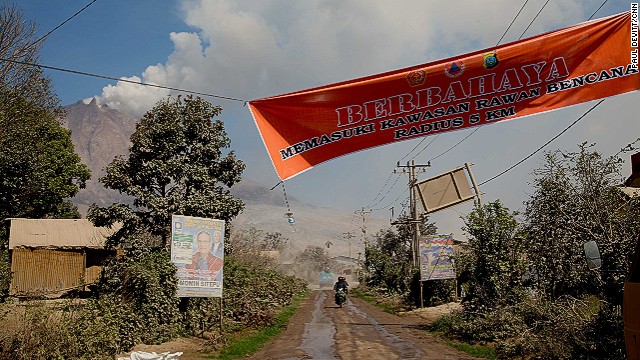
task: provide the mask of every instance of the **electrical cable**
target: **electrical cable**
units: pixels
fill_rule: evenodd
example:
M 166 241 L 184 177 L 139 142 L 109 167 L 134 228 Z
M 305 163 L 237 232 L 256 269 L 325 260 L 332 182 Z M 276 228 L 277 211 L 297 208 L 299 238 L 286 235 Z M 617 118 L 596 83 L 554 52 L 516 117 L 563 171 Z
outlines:
M 523 37 L 526 32 L 537 18 L 549 2 L 551 0 L 547 0 L 530 23 L 520 36 L 518 40 L 519 40 Z
M 371 208 L 377 205 L 382 202 L 391 191 L 394 187 L 397 182 L 398 182 L 400 178 L 399 175 L 387 191 L 383 197 L 378 200 L 375 204 L 373 204 L 367 208 Z M 379 209 L 370 209 L 373 210 L 381 210 Z M 392 175 L 394 174 L 393 172 Z M 385 208 L 387 207 L 382 207 Z
M 41 37 L 32 43 L 30 46 L 34 46 L 46 38 L 55 31 L 71 20 L 97 1 L 98 0 L 93 0 L 78 11 L 73 15 L 57 26 Z
M 497 47 L 503 39 L 509 30 L 528 2 L 530 0 L 526 0 L 512 21 L 503 34 L 498 41 L 495 46 Z
M 383 197 L 375 203 L 378 196 L 384 191 L 385 187 L 393 173 L 387 179 L 382 187 L 378 193 L 371 202 L 375 204 L 367 206 L 367 208 L 371 208 L 375 206 L 385 199 L 390 192 L 397 181 L 397 179 L 394 183 Z M 496 46 L 500 43 L 512 26 L 525 7 L 529 0 L 525 0 L 522 6 L 509 25 L 497 43 Z M 478 131 L 479 127 L 472 132 L 457 143 L 444 152 L 428 161 L 436 159 L 440 157 L 459 145 L 473 134 Z M 435 141 L 440 134 L 438 134 L 435 138 L 430 141 L 427 145 L 414 156 L 411 158 L 414 159 L 418 156 Z M 425 141 L 427 137 L 424 137 L 419 143 L 402 158 L 398 161 L 401 161 L 407 157 L 418 147 Z M 535 17 L 529 25 L 535 20 Z
M 589 20 L 591 20 L 600 9 L 606 4 L 608 0 L 605 0 L 600 6 L 588 19 Z
M 406 158 L 424 142 L 427 138 L 427 136 L 424 136 L 421 141 L 411 150 L 403 157 L 399 160 L 397 161 L 400 162 Z
M 410 159 L 412 160 L 416 158 L 418 156 L 432 144 L 441 134 L 437 134 L 427 145 L 414 156 Z
M 533 152 L 524 158 L 500 173 L 483 182 L 477 185 L 479 186 L 483 185 L 497 178 L 511 170 L 525 161 L 537 153 L 568 130 L 582 119 L 589 113 L 603 102 L 606 99 L 603 99 L 593 106 L 581 116 L 573 122 L 567 127 Z
M 442 156 L 447 153 L 451 150 L 456 147 L 472 135 L 480 129 L 480 127 L 476 127 L 473 132 L 469 133 L 467 136 L 462 139 L 457 143 L 442 153 L 429 160 L 429 162 L 434 160 Z
M 125 79 L 85 72 L 38 64 L 1 58 L 0 61 L 2 61 L 41 68 L 71 73 L 81 75 L 128 83 L 170 90 L 204 96 L 222 99 L 242 102 L 246 104 L 246 100 L 230 97 L 193 91 L 177 88 L 153 84 Z

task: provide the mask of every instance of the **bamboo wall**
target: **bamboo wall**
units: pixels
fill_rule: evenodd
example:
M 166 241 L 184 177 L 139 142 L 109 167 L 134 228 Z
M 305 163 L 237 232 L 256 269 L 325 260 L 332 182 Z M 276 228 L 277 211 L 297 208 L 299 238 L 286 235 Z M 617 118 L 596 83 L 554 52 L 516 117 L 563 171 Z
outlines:
M 66 291 L 83 284 L 85 275 L 85 256 L 83 252 L 77 251 L 66 251 L 43 249 L 35 249 L 15 248 L 12 252 L 12 262 L 11 266 L 12 278 L 9 294 L 22 296 L 26 295 L 35 296 L 53 297 L 58 296 Z

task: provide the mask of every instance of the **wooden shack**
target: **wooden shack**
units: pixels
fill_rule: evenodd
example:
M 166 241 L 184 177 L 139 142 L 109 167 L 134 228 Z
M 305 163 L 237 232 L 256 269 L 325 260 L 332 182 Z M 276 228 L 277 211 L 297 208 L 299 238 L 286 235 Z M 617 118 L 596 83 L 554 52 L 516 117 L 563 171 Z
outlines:
M 105 260 L 110 256 L 115 255 L 115 250 L 105 250 L 105 241 L 116 229 L 94 227 L 92 223 L 85 219 L 15 219 L 10 219 L 10 231 L 9 246 L 12 276 L 10 288 L 10 295 L 21 297 L 57 298 L 71 291 L 87 291 L 89 285 L 98 280 Z

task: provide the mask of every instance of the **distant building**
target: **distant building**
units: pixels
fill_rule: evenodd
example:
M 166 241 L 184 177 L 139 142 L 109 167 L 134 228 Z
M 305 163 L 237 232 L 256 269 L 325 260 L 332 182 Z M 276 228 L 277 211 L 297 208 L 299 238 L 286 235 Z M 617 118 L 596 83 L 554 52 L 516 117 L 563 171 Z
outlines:
M 98 280 L 105 260 L 110 256 L 115 255 L 116 250 L 105 250 L 105 240 L 118 229 L 112 229 L 95 227 L 87 219 L 27 219 L 14 218 L 6 220 L 10 222 L 9 248 L 11 261 L 11 274 L 10 295 L 21 297 L 32 297 L 55 298 L 74 290 L 86 291 L 89 285 Z

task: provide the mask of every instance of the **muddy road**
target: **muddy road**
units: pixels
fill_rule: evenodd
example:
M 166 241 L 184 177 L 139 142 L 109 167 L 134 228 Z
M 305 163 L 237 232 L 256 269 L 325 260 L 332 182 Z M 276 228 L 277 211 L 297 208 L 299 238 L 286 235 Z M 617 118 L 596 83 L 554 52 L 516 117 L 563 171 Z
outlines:
M 287 360 L 310 359 L 322 360 L 337 359 L 349 360 L 434 359 L 440 360 L 455 359 L 476 359 L 447 345 L 426 332 L 424 320 L 416 316 L 396 316 L 385 313 L 376 307 L 350 295 L 348 300 L 340 309 L 333 301 L 333 290 L 323 290 L 312 293 L 304 302 L 299 310 L 292 318 L 285 331 L 248 359 L 255 360 Z

